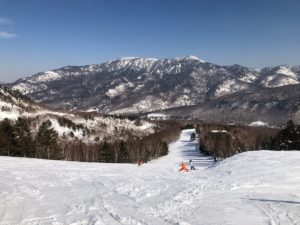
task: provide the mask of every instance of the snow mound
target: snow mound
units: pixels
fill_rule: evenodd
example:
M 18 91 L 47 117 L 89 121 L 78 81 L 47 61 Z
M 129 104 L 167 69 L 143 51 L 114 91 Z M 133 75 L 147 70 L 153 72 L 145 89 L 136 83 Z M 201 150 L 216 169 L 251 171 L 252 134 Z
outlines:
M 266 123 L 262 121 L 257 121 L 250 123 L 249 126 L 258 127 L 266 127 L 270 126 Z
M 187 56 L 184 57 L 179 59 L 188 60 L 193 60 L 198 61 L 204 63 L 205 61 L 195 56 L 191 55 Z

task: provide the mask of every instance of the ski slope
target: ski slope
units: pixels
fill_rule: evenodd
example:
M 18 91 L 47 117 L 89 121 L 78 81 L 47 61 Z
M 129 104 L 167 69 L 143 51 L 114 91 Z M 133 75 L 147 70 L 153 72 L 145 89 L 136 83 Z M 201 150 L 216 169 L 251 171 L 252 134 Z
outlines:
M 300 152 L 285 152 L 257 151 L 240 154 L 214 165 L 211 158 L 202 156 L 197 150 L 197 141 L 189 142 L 190 135 L 193 130 L 185 130 L 178 141 L 170 145 L 170 151 L 169 155 L 140 166 L 129 164 L 107 164 L 54 161 L 18 158 L 0 157 L 0 225 L 59 225 L 63 224 L 80 225 L 88 224 L 95 225 L 133 225 L 137 224 L 162 225 L 176 224 L 181 225 L 255 225 L 300 224 Z M 191 172 L 178 172 L 180 162 L 193 159 L 198 170 Z

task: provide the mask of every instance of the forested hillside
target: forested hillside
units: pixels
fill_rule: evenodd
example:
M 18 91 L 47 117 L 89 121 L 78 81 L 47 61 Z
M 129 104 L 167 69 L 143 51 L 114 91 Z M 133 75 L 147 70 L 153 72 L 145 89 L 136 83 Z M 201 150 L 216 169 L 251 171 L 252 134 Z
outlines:
M 16 91 L 13 91 L 5 87 L 0 87 L 0 155 L 49 159 L 54 159 L 71 160 L 93 162 L 136 162 L 141 161 L 145 162 L 163 155 L 167 155 L 168 149 L 167 144 L 176 139 L 179 133 L 179 128 L 156 124 L 134 117 L 122 117 L 101 115 L 97 113 L 55 111 L 42 105 L 38 104 Z
M 209 124 L 202 124 L 196 128 L 200 138 L 200 150 L 207 155 L 210 155 L 216 158 L 222 159 L 230 157 L 235 154 L 247 151 L 258 150 L 286 150 L 284 151 L 293 150 L 300 150 L 300 125 L 295 125 L 293 121 L 289 120 L 284 128 L 258 127 L 244 126 Z

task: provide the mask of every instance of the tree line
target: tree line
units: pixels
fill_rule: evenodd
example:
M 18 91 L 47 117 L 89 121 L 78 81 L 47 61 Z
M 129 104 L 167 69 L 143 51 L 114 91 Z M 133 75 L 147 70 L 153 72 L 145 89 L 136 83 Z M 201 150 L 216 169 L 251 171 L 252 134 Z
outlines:
M 295 124 L 291 119 L 284 128 L 280 129 L 276 128 L 260 127 L 237 126 L 233 126 L 213 124 L 203 124 L 197 127 L 196 129 L 200 138 L 200 151 L 205 154 L 213 156 L 215 158 L 223 159 L 244 151 L 259 150 L 265 149 L 266 150 L 300 150 L 300 126 Z
M 61 159 L 62 157 L 59 144 L 59 137 L 57 132 L 51 127 L 52 125 L 51 121 L 49 120 L 44 121 L 40 126 L 34 138 L 34 136 L 31 130 L 31 120 L 27 118 L 19 117 L 16 122 L 11 121 L 6 119 L 0 122 L 0 155 L 5 156 L 27 157 L 51 159 Z
M 105 140 L 99 142 L 101 143 L 85 143 L 81 141 L 71 141 L 73 142 L 62 140 L 60 143 L 62 149 L 62 153 L 65 160 L 75 161 L 92 162 L 124 163 L 132 163 L 147 162 L 151 160 L 168 154 L 168 144 L 178 139 L 180 132 L 180 128 L 167 128 L 150 135 L 140 138 L 132 136 L 126 140 L 111 141 Z
M 122 136 L 118 141 L 106 140 L 99 140 L 92 143 L 84 142 L 80 140 L 69 141 L 58 135 L 57 131 L 53 128 L 50 120 L 43 121 L 35 133 L 31 132 L 32 122 L 31 118 L 20 117 L 15 121 L 5 119 L 0 122 L 0 156 L 6 156 L 25 157 L 46 159 L 63 160 L 89 162 L 131 163 L 141 162 L 145 162 L 167 154 L 168 152 L 168 144 L 178 138 L 180 131 L 179 127 L 169 127 L 147 136 L 140 138 L 133 135 L 126 140 L 122 140 Z M 69 120 L 60 119 L 59 123 L 72 127 L 75 125 Z

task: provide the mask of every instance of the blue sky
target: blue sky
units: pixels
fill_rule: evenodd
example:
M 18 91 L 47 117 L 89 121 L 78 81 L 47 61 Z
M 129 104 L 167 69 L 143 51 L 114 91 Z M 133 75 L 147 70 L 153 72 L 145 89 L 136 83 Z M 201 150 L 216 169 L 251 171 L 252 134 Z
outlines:
M 300 0 L 134 0 L 0 0 L 0 81 L 13 81 L 19 78 L 43 71 L 69 65 L 83 65 L 102 62 L 124 56 L 134 56 L 162 58 L 194 55 L 206 61 L 224 65 L 237 64 L 258 68 L 266 66 L 283 64 L 300 65 Z

